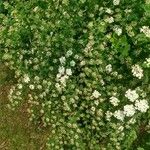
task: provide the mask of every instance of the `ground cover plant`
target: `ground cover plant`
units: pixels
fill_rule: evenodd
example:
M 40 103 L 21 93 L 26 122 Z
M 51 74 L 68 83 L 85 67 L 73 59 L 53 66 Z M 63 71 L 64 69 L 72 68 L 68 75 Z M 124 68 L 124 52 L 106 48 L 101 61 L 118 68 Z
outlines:
M 8 96 L 9 99 L 8 108 L 14 111 L 25 102 L 27 103 L 26 111 L 28 112 L 29 120 L 43 130 L 47 127 L 51 129 L 47 142 L 47 150 L 89 150 L 128 150 L 133 148 L 133 144 L 137 139 L 140 132 L 149 132 L 150 124 L 149 120 L 150 116 L 149 102 L 150 92 L 150 0 L 136 0 L 81 0 L 77 1 L 73 0 L 43 0 L 21 1 L 17 0 L 7 1 L 1 0 L 0 5 L 0 57 L 4 64 L 14 72 L 15 82 L 10 88 Z

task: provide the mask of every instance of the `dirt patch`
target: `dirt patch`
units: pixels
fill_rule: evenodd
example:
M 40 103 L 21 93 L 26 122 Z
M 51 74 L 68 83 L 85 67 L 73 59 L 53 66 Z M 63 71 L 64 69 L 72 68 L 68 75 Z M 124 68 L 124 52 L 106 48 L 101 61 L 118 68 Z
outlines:
M 18 110 L 12 111 L 7 108 L 7 104 L 9 103 L 7 98 L 8 92 L 10 88 L 11 84 L 9 83 L 11 82 L 5 82 L 0 84 L 0 119 L 1 117 L 0 126 L 0 150 L 45 150 L 46 140 L 49 132 L 48 130 L 40 131 L 39 132 L 38 128 L 31 123 L 29 122 L 28 117 L 27 110 L 26 112 L 27 105 L 25 102 Z M 1 73 L 0 78 L 2 78 L 6 81 L 7 75 L 5 75 L 5 78 Z M 0 67 L 1 71 L 2 69 L 2 67 Z M 5 67 L 2 73 L 5 69 L 6 72 Z

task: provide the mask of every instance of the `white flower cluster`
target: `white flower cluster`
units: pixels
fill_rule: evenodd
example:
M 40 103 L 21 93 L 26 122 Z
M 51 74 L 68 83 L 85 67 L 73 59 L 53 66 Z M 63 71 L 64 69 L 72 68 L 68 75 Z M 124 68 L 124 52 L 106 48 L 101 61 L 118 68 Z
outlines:
M 144 60 L 144 64 L 145 64 L 147 68 L 150 68 L 150 58 L 146 58 L 145 62 Z
M 94 98 L 98 98 L 102 95 L 96 90 L 94 90 L 94 93 L 93 91 L 92 95 Z
M 110 101 L 113 106 L 118 106 L 119 100 L 119 99 L 113 96 L 111 98 L 110 96 Z
M 132 117 L 136 112 L 136 110 L 140 111 L 142 113 L 148 112 L 146 111 L 149 109 L 149 105 L 147 100 L 143 99 L 141 100 L 137 99 L 139 98 L 139 94 L 135 91 L 137 90 L 134 90 L 128 89 L 125 94 L 125 98 L 126 97 L 132 102 L 134 102 L 134 104 L 128 104 L 123 107 L 123 111 L 119 110 L 116 110 L 114 113 L 114 117 L 118 119 L 119 120 L 123 121 L 123 120 L 125 116 L 128 117 Z
M 63 55 L 61 58 L 59 58 L 60 63 L 63 65 L 66 63 L 66 59 Z
M 143 113 L 148 112 L 146 111 L 150 108 L 149 107 L 147 100 L 143 99 L 144 100 L 136 100 L 135 103 L 135 108 L 141 112 Z
M 122 29 L 120 27 L 116 26 L 114 27 L 114 31 L 119 37 L 122 33 Z
M 12 86 L 8 94 L 8 97 L 10 101 L 10 104 L 8 104 L 8 107 L 12 109 L 13 110 L 15 106 L 17 106 L 18 105 L 21 100 L 22 102 L 23 97 L 22 99 L 22 88 L 23 88 L 22 84 L 17 84 L 17 86 Z
M 133 76 L 134 76 L 140 79 L 143 77 L 143 69 L 138 65 L 136 64 L 132 66 L 132 72 Z
M 135 109 L 133 104 L 128 105 L 128 104 L 124 106 L 124 115 L 128 117 L 132 117 L 135 113 Z
M 72 71 L 71 68 L 66 68 L 63 66 L 66 62 L 66 58 L 64 57 L 62 57 L 59 59 L 62 66 L 59 66 L 58 70 L 58 74 L 56 76 L 56 81 L 57 81 L 60 83 L 56 83 L 55 86 L 60 92 L 62 90 L 60 89 L 66 86 L 66 84 L 67 78 L 68 80 L 70 75 L 71 76 L 72 75 Z M 69 57 L 72 53 L 70 52 L 66 55 Z M 75 64 L 74 63 L 76 62 L 73 62 L 73 67 Z
M 140 28 L 140 32 L 143 32 L 146 36 L 146 37 L 150 38 L 150 28 L 147 26 L 142 26 L 144 27 Z
M 30 79 L 28 75 L 26 73 L 23 78 L 23 80 L 25 83 L 29 83 Z
M 110 23 L 110 24 L 114 22 L 114 18 L 112 17 L 107 17 L 105 20 L 105 22 Z
M 124 117 L 124 112 L 120 110 L 116 110 L 114 113 L 114 117 L 118 119 L 119 120 L 123 121 L 125 116 Z
M 113 4 L 115 5 L 119 5 L 120 4 L 120 0 L 113 0 Z
M 108 73 L 112 72 L 112 65 L 110 64 L 108 64 L 105 68 Z
M 109 8 L 107 8 L 106 11 L 106 13 L 111 14 L 114 12 Z
M 134 90 L 128 89 L 125 94 L 125 98 L 126 97 L 132 102 L 134 102 L 137 98 L 138 100 L 139 96 L 136 91 L 137 90 Z
M 113 113 L 109 111 L 108 110 L 105 114 L 106 116 L 106 120 L 109 121 L 110 121 L 112 116 L 113 116 Z M 116 116 L 118 115 L 115 115 L 116 119 L 117 117 Z
M 66 57 L 70 57 L 73 53 L 72 50 L 68 50 L 66 54 Z
M 125 105 L 123 111 L 121 110 L 116 110 L 114 113 L 114 117 L 121 121 L 123 121 L 125 117 L 125 116 L 130 117 L 132 117 L 135 113 L 135 109 L 133 105 L 132 104 L 130 105 Z

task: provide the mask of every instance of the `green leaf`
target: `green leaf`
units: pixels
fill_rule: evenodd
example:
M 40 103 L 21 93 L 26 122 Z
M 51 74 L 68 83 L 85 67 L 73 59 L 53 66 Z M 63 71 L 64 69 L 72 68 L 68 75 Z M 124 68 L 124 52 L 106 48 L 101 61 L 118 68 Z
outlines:
M 146 4 L 144 5 L 143 6 L 143 7 L 145 11 L 146 16 L 150 16 L 150 4 Z
M 116 37 L 115 37 L 112 39 L 111 39 L 114 50 L 115 48 L 119 54 L 120 52 L 120 55 L 124 57 L 128 56 L 129 51 L 130 49 L 130 45 L 128 44 L 126 36 L 125 35 L 119 38 L 119 39 Z
M 124 147 L 126 148 L 130 148 L 132 144 L 137 137 L 137 135 L 135 130 L 134 130 L 130 131 L 130 132 L 127 136 L 125 141 L 124 142 Z
M 138 147 L 137 150 L 144 150 L 144 148 Z

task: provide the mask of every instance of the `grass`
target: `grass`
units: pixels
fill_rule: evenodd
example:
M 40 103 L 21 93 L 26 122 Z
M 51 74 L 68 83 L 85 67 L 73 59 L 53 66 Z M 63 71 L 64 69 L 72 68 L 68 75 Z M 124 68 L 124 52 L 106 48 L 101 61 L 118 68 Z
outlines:
M 45 145 L 48 131 L 41 131 L 37 130 L 36 126 L 33 126 L 35 125 L 29 123 L 28 118 L 28 116 L 23 106 L 16 111 L 14 111 L 8 110 L 7 105 L 8 101 L 7 98 L 7 94 L 11 84 L 11 79 L 10 74 L 9 74 L 7 69 L 4 66 L 0 65 L 0 71 L 1 69 L 0 76 L 0 123 L 0 150 L 45 150 Z

